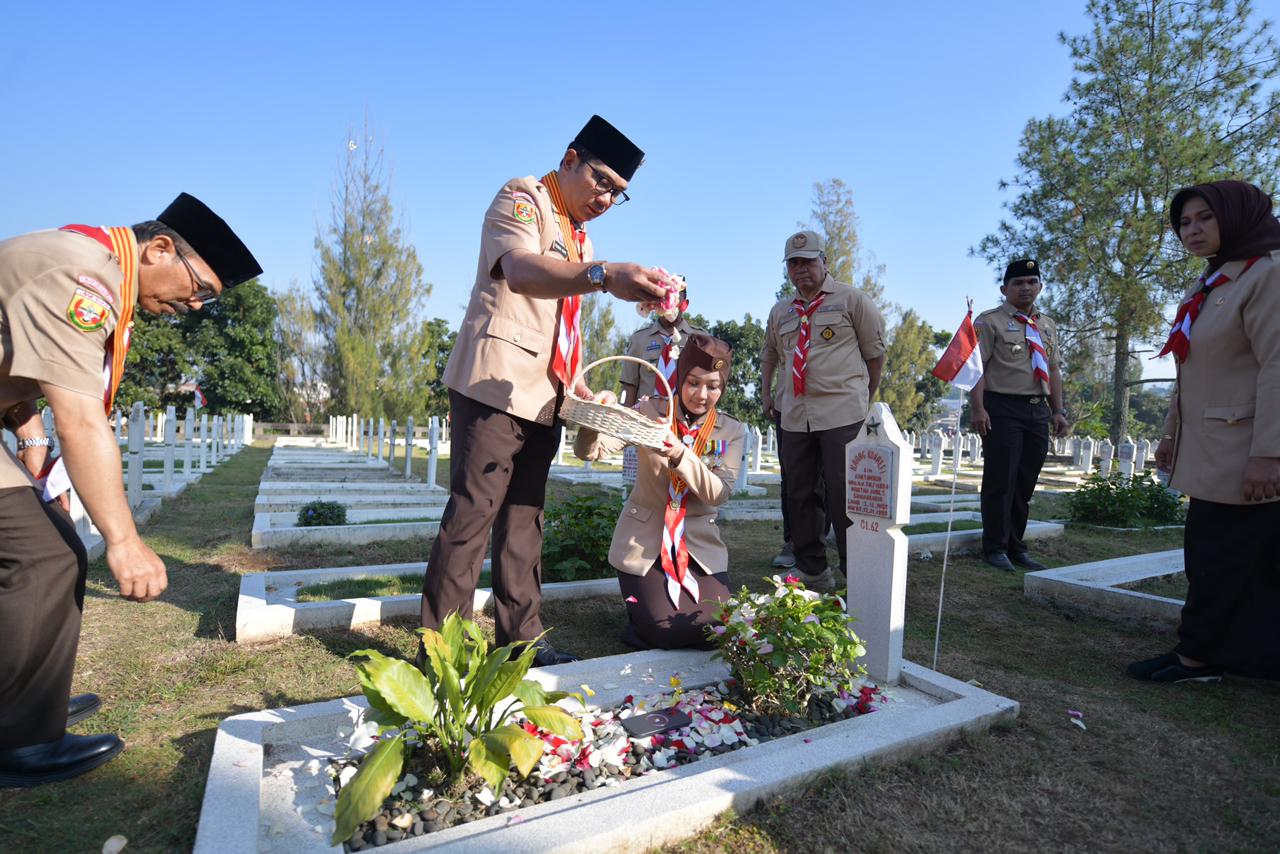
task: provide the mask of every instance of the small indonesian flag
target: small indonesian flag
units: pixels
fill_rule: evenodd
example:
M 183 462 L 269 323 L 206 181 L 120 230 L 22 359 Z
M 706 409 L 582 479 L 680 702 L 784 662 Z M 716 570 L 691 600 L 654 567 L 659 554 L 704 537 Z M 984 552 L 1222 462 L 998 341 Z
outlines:
M 978 337 L 972 321 L 972 310 L 970 309 L 937 364 L 931 372 L 935 376 L 965 391 L 972 390 L 983 375 L 983 364 L 980 351 Z
M 196 411 L 207 406 L 207 400 L 200 388 L 197 385 L 194 390 L 194 400 Z

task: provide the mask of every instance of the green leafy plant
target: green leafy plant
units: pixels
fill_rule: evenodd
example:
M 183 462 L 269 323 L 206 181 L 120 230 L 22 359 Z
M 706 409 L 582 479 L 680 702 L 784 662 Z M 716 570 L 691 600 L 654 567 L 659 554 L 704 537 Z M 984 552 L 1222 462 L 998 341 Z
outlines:
M 299 510 L 296 525 L 300 527 L 343 525 L 347 523 L 346 506 L 338 502 L 316 500 L 309 502 Z
M 1147 470 L 1128 478 L 1117 471 L 1107 478 L 1094 474 L 1069 496 L 1069 511 L 1071 520 L 1076 522 L 1119 527 L 1141 527 L 1182 522 L 1185 517 L 1185 509 L 1180 498 L 1165 487 Z
M 813 696 L 845 697 L 859 693 L 855 684 L 865 673 L 865 667 L 854 662 L 865 653 L 865 647 L 850 627 L 851 621 L 841 597 L 808 591 L 795 577 L 774 578 L 775 590 L 768 593 L 752 593 L 744 586 L 737 595 L 722 603 L 719 615 L 721 625 L 708 627 L 709 635 L 717 645 L 717 656 L 725 660 L 756 712 L 802 714 Z
M 349 839 L 357 826 L 375 816 L 399 777 L 409 750 L 430 740 L 444 759 L 449 779 L 458 779 L 468 767 L 498 793 L 513 764 L 521 776 L 527 776 L 543 754 L 543 742 L 514 721 L 518 714 L 540 728 L 574 741 L 584 737 L 579 721 L 554 702 L 580 694 L 545 690 L 538 682 L 525 678 L 536 652 L 533 642 L 518 642 L 490 651 L 477 624 L 453 614 L 446 618 L 439 631 L 419 629 L 427 656 L 423 669 L 367 648 L 351 653 L 370 711 L 365 718 L 378 724 L 380 744 L 362 760 L 355 776 L 342 788 L 336 805 L 333 845 Z
M 606 560 L 617 521 L 622 508 L 622 499 L 618 496 L 602 497 L 598 495 L 578 493 L 571 496 L 546 511 L 544 528 L 543 561 L 544 579 L 550 581 L 570 581 L 580 579 L 610 577 L 615 572 Z

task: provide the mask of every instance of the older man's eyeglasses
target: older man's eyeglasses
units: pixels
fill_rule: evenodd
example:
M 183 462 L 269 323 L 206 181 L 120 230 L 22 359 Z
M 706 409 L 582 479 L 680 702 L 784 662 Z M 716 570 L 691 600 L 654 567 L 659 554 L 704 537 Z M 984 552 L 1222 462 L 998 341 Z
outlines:
M 218 291 L 209 283 L 200 278 L 182 252 L 174 246 L 175 252 L 186 268 L 192 280 L 193 293 L 187 301 L 196 301 L 206 304 L 216 301 L 219 295 Z
M 595 183 L 594 190 L 597 195 L 607 193 L 609 194 L 613 205 L 621 205 L 629 201 L 629 195 L 624 191 L 617 188 L 612 180 L 594 167 L 589 166 Z

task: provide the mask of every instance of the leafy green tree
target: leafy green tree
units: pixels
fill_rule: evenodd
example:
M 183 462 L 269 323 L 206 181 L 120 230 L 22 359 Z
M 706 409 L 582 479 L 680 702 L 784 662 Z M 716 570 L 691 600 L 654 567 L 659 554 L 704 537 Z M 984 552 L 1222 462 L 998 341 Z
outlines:
M 933 416 L 934 404 L 946 390 L 947 385 L 929 373 L 937 361 L 934 330 L 911 309 L 903 311 L 898 323 L 894 328 L 886 349 L 885 364 L 877 394 L 879 399 L 889 405 L 897 421 L 905 427 L 920 429 L 927 427 Z
M 191 403 L 190 392 L 184 395 L 178 390 L 192 370 L 192 357 L 181 326 L 177 318 L 171 315 L 156 315 L 140 310 L 135 313 L 134 325 L 123 377 L 116 398 L 117 408 L 126 408 L 134 402 L 141 402 L 150 409 L 170 404 L 178 405 Z
M 355 411 L 374 417 L 400 414 L 388 410 L 387 400 L 409 400 L 418 372 L 405 372 L 424 353 L 422 310 L 431 291 L 415 249 L 407 243 L 393 209 L 382 148 L 375 149 L 367 126 L 360 140 L 351 140 L 332 196 L 330 224 L 315 237 L 318 271 L 314 283 L 317 300 L 317 332 L 327 344 L 324 379 L 330 390 L 332 408 L 341 412 Z
M 227 409 L 253 414 L 261 419 L 269 420 L 279 417 L 283 411 L 278 379 L 280 371 L 279 346 L 274 336 L 277 318 L 276 302 L 259 280 L 253 279 L 227 291 L 216 301 L 201 310 L 184 315 L 180 323 L 193 363 L 193 370 L 210 408 L 216 411 Z
M 796 224 L 801 228 L 812 229 L 822 234 L 826 241 L 826 254 L 828 270 L 836 280 L 850 284 L 866 292 L 883 312 L 889 310 L 884 298 L 883 278 L 884 266 L 875 262 L 874 258 L 863 250 L 858 232 L 859 219 L 855 210 L 852 190 L 838 177 L 814 184 L 810 222 Z M 784 274 L 783 281 L 777 292 L 777 299 L 795 296 L 795 290 Z
M 296 286 L 276 297 L 277 311 L 276 339 L 280 354 L 279 388 L 284 418 L 291 422 L 310 422 L 317 419 L 328 404 L 328 389 L 323 380 L 325 349 L 317 331 L 317 320 L 311 294 Z
M 1109 345 L 1110 436 L 1118 441 L 1128 419 L 1129 379 L 1135 368 L 1135 344 L 1161 339 L 1167 330 L 1166 305 L 1178 299 L 1200 264 L 1187 258 L 1168 227 L 1167 202 L 1178 187 L 1207 180 L 1241 178 L 1274 188 L 1280 165 L 1280 92 L 1271 84 L 1280 72 L 1280 57 L 1266 21 L 1255 23 L 1250 0 L 1090 0 L 1085 7 L 1093 25 L 1085 35 L 1059 37 L 1073 59 L 1075 74 L 1066 92 L 1067 115 L 1031 119 L 1024 130 L 1018 162 L 1020 172 L 1010 185 L 1017 195 L 1006 206 L 1011 216 L 972 250 L 1000 269 L 1011 258 L 1026 254 L 1042 259 L 1048 277 L 1047 307 L 1059 322 L 1066 348 L 1105 338 Z
M 583 368 L 596 360 L 604 357 L 625 354 L 629 335 L 621 331 L 613 314 L 610 298 L 598 293 L 585 294 L 581 303 L 580 324 L 583 346 Z M 616 391 L 619 386 L 622 363 L 614 361 L 600 366 L 586 376 L 586 382 L 593 392 L 608 389 Z
M 764 428 L 768 426 L 762 411 L 763 405 L 760 390 L 761 373 L 759 355 L 764 343 L 764 325 L 747 313 L 741 322 L 731 320 L 714 322 L 708 330 L 711 334 L 729 344 L 734 351 L 729 382 L 717 407 L 744 423 Z
M 444 385 L 443 375 L 458 335 L 443 318 L 434 318 L 429 322 L 430 340 L 426 358 L 431 367 L 425 388 L 420 390 L 423 403 L 423 414 L 428 415 L 443 416 L 449 413 L 448 388 Z

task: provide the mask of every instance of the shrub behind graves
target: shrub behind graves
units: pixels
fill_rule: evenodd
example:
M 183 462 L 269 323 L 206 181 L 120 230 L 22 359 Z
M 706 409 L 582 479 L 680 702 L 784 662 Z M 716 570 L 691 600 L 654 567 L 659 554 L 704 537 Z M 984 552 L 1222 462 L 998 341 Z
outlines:
M 775 590 L 770 593 L 752 593 L 744 586 L 738 595 L 722 603 L 719 618 L 723 624 L 709 628 L 709 632 L 744 693 L 757 712 L 772 714 L 805 714 L 811 697 L 828 697 L 839 711 L 858 702 L 859 690 L 855 684 L 865 673 L 865 668 L 854 661 L 865 654 L 865 648 L 850 627 L 851 621 L 842 598 L 806 590 L 792 575 L 783 580 L 774 575 Z
M 1096 474 L 1089 477 L 1084 484 L 1069 496 L 1070 520 L 1077 522 L 1118 527 L 1141 527 L 1164 524 L 1177 524 L 1185 519 L 1185 511 L 1181 499 L 1160 483 L 1150 471 L 1144 471 L 1129 478 L 1118 472 L 1105 479 Z
M 405 760 L 412 748 L 430 741 L 443 758 L 449 778 L 456 781 L 468 769 L 482 778 L 498 793 L 513 764 L 524 778 L 542 758 L 544 742 L 517 721 L 517 715 L 542 729 L 572 740 L 585 737 L 577 718 L 553 703 L 576 694 L 546 690 L 538 682 L 525 678 L 536 651 L 532 642 L 517 642 L 490 651 L 478 624 L 451 614 L 438 630 L 419 629 L 427 659 L 421 669 L 368 648 L 351 653 L 370 709 L 365 720 L 377 728 L 378 744 L 361 762 L 357 774 L 340 790 L 335 815 L 333 845 L 349 839 L 357 826 L 375 816 L 401 776 Z
M 346 506 L 338 502 L 316 500 L 305 504 L 299 511 L 296 525 L 300 527 L 343 525 L 347 523 Z
M 611 577 L 615 571 L 609 564 L 607 557 L 617 521 L 622 508 L 622 501 L 620 496 L 602 497 L 596 494 L 574 494 L 546 511 L 544 528 L 543 569 L 544 581 L 569 581 L 584 579 Z

